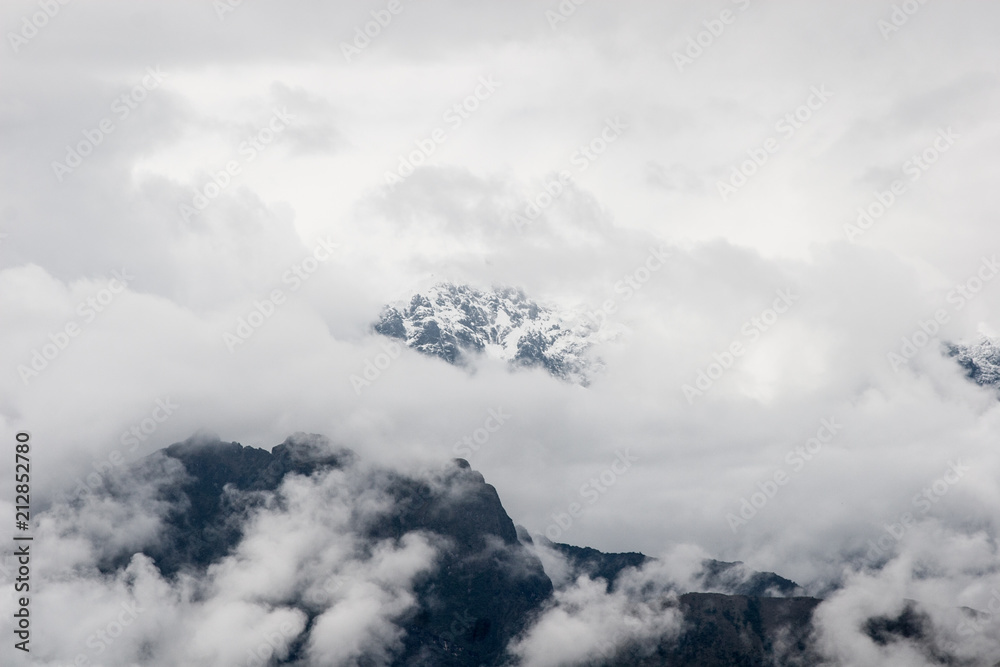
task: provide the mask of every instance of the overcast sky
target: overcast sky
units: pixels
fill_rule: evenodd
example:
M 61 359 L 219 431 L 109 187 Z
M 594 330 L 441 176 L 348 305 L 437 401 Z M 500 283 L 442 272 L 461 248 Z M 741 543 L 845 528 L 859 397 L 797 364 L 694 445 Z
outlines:
M 888 2 L 569 2 L 410 2 L 76 2 L 45 16 L 37 3 L 17 0 L 0 7 L 5 44 L 0 49 L 0 311 L 0 418 L 6 443 L 21 429 L 32 432 L 36 502 L 44 502 L 104 461 L 134 460 L 202 429 L 268 450 L 296 431 L 321 433 L 373 460 L 422 469 L 439 465 L 498 408 L 511 416 L 469 460 L 494 485 L 513 520 L 541 534 L 575 501 L 586 506 L 558 540 L 613 551 L 663 553 L 684 543 L 795 579 L 818 593 L 908 511 L 920 521 L 885 550 L 931 566 L 943 582 L 934 594 L 949 604 L 984 608 L 995 581 L 1000 404 L 940 354 L 940 342 L 1000 333 L 996 192 L 1000 122 L 997 118 L 1000 6 L 976 2 L 910 2 L 910 15 Z M 558 308 L 595 310 L 611 299 L 616 337 L 598 350 L 606 368 L 586 390 L 538 372 L 514 373 L 485 362 L 473 373 L 406 350 L 359 396 L 350 383 L 386 342 L 369 331 L 383 304 L 437 280 L 522 287 L 530 297 Z M 672 256 L 629 298 L 614 287 L 662 246 Z M 627 452 L 636 461 L 589 505 L 579 489 Z M 684 390 L 736 341 L 744 350 L 699 396 Z M 777 474 L 786 480 L 744 525 L 727 517 Z M 563 190 L 527 225 L 517 219 L 564 172 Z M 911 499 L 948 473 L 950 481 L 925 512 Z M 272 314 L 245 340 L 231 338 L 256 307 Z M 788 453 L 819 434 L 828 441 L 806 458 Z M 918 348 L 905 363 L 891 362 L 907 337 Z M 898 586 L 912 598 L 918 586 L 904 567 Z

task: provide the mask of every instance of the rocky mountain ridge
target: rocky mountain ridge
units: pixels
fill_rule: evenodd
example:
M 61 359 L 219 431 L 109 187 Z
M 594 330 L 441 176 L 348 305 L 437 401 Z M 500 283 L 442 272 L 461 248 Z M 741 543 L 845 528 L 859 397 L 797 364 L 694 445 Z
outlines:
M 385 646 L 358 649 L 352 665 L 526 666 L 517 648 L 553 615 L 579 612 L 575 602 L 566 607 L 566 589 L 598 582 L 607 600 L 616 600 L 678 622 L 650 623 L 651 632 L 621 636 L 579 664 L 615 666 L 811 665 L 821 662 L 813 646 L 812 615 L 822 600 L 805 596 L 795 583 L 772 573 L 753 572 L 741 564 L 704 560 L 695 590 L 680 588 L 645 571 L 657 561 L 641 553 L 605 553 L 589 548 L 549 542 L 516 526 L 503 508 L 497 490 L 462 459 L 421 477 L 360 465 L 357 455 L 318 436 L 297 434 L 268 451 L 200 435 L 149 456 L 100 493 L 102 507 L 113 501 L 132 502 L 137 488 L 160 513 L 160 528 L 144 543 L 120 547 L 100 564 L 107 578 L 122 573 L 139 553 L 149 557 L 168 582 L 196 581 L 247 555 L 247 541 L 275 511 L 285 524 L 302 521 L 294 506 L 306 486 L 346 502 L 340 528 L 314 523 L 311 532 L 334 530 L 350 533 L 353 564 L 375 562 L 387 552 L 421 542 L 435 553 L 424 570 L 419 570 L 399 599 L 406 601 L 388 612 Z M 280 605 L 305 617 L 304 627 L 268 665 L 316 665 L 316 653 L 331 622 L 353 599 L 349 590 L 360 584 L 378 592 L 382 574 L 366 584 L 344 564 L 316 574 L 281 597 Z M 927 627 L 915 609 L 904 619 L 873 619 L 869 634 L 883 641 L 921 640 Z M 569 584 L 554 585 L 539 557 L 539 545 L 560 555 L 572 574 Z M 323 556 L 306 552 L 304 564 Z M 279 540 L 271 549 L 292 549 Z M 295 532 L 293 542 L 308 537 Z
M 953 358 L 966 372 L 967 377 L 981 386 L 991 386 L 1000 389 L 1000 342 L 984 335 L 980 340 L 972 344 L 952 343 L 945 343 L 944 348 L 947 355 Z
M 410 297 L 409 301 L 386 306 L 372 329 L 378 333 L 404 342 L 408 347 L 456 365 L 465 365 L 478 356 L 504 361 L 512 367 L 542 367 L 555 377 L 586 386 L 591 375 L 600 368 L 600 363 L 588 354 L 598 335 L 598 328 L 572 312 L 560 312 L 531 300 L 520 289 L 504 288 L 481 290 L 465 285 L 440 283 Z

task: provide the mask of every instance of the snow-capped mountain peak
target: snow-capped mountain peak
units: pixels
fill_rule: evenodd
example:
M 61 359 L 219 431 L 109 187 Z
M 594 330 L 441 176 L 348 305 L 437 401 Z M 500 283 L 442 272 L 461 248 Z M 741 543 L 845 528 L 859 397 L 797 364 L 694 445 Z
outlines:
M 529 299 L 522 290 L 508 287 L 481 290 L 465 285 L 440 283 L 411 297 L 409 301 L 386 306 L 373 329 L 380 334 L 405 341 L 408 346 L 425 354 L 439 357 L 453 364 L 463 365 L 477 355 L 506 362 L 515 367 L 542 366 L 557 378 L 587 386 L 590 376 L 600 365 L 586 354 L 595 339 L 595 328 L 573 313 L 557 311 Z
M 969 378 L 981 386 L 992 386 L 1000 389 L 1000 341 L 984 336 L 976 343 L 969 345 L 954 343 L 947 343 L 945 347 L 947 354 L 955 359 L 959 365 L 965 369 Z

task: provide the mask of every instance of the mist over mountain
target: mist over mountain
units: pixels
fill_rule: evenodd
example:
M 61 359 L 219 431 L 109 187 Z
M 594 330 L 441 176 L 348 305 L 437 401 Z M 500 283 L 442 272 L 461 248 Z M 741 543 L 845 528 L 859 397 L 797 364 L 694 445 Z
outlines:
M 640 553 L 612 553 L 552 542 L 516 526 L 502 506 L 497 490 L 460 458 L 443 469 L 413 475 L 363 463 L 353 452 L 316 435 L 295 434 L 268 452 L 203 433 L 152 454 L 108 479 L 104 487 L 53 506 L 40 519 L 40 536 L 53 550 L 37 605 L 49 614 L 69 592 L 93 601 L 78 633 L 42 631 L 41 663 L 184 665 L 650 665 L 813 665 L 822 663 L 823 603 L 786 578 L 701 556 L 688 548 L 656 559 Z M 956 664 L 940 646 L 929 618 L 912 600 L 898 614 L 868 617 L 862 630 L 875 644 L 914 647 Z M 138 609 L 136 621 L 123 629 L 113 620 L 121 608 Z
M 7 520 L 0 575 L 0 667 L 559 667 L 701 665 L 856 667 L 1000 667 L 1000 228 L 994 194 L 1000 173 L 1000 3 L 911 0 L 684 1 L 245 0 L 10 0 L 3 3 L 0 179 L 0 514 Z
M 950 343 L 945 344 L 946 354 L 954 359 L 966 372 L 967 377 L 981 386 L 989 386 L 996 387 L 1000 392 L 1000 345 L 996 340 L 989 337 L 983 336 L 980 340 L 972 344 Z
M 497 288 L 485 291 L 465 285 L 440 283 L 413 295 L 407 303 L 386 306 L 373 328 L 380 334 L 403 341 L 408 347 L 457 365 L 467 363 L 479 355 L 506 362 L 512 367 L 541 367 L 557 378 L 583 385 L 588 384 L 590 376 L 602 365 L 587 353 L 599 335 L 599 322 L 588 322 L 579 314 L 560 312 L 529 299 L 521 289 Z

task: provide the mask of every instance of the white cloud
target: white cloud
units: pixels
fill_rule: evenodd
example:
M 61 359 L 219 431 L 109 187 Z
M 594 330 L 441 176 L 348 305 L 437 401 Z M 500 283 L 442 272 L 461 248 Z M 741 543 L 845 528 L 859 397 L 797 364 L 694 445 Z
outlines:
M 893 6 L 854 1 L 778 7 L 754 2 L 682 73 L 671 56 L 723 9 L 692 3 L 586 3 L 553 31 L 539 3 L 472 4 L 443 0 L 410 4 L 354 62 L 346 63 L 339 46 L 370 18 L 364 3 L 244 3 L 220 21 L 210 3 L 184 2 L 136 7 L 108 0 L 66 6 L 21 49 L 2 48 L 0 249 L 0 422 L 6 434 L 29 429 L 35 442 L 33 496 L 42 506 L 116 455 L 129 462 L 205 427 L 246 444 L 269 446 L 296 431 L 322 432 L 373 460 L 414 468 L 452 456 L 452 443 L 478 426 L 485 409 L 501 405 L 515 417 L 473 458 L 516 521 L 540 533 L 619 448 L 629 446 L 641 462 L 596 502 L 562 539 L 608 550 L 659 553 L 678 543 L 696 543 L 709 554 L 794 578 L 814 592 L 843 579 L 843 569 L 957 456 L 975 469 L 930 511 L 946 544 L 963 545 L 969 523 L 993 540 L 998 531 L 990 509 L 1000 500 L 994 442 L 1000 408 L 991 392 L 974 387 L 930 344 L 897 373 L 885 358 L 941 308 L 950 318 L 939 335 L 955 339 L 1000 329 L 993 282 L 959 310 L 946 296 L 1000 248 L 992 195 L 997 175 L 996 7 L 930 2 L 886 40 L 877 27 Z M 487 363 L 469 373 L 406 351 L 359 397 L 348 381 L 380 347 L 367 328 L 383 304 L 427 278 L 523 286 L 530 297 L 594 310 L 617 295 L 614 285 L 661 242 L 675 249 L 674 257 L 612 317 L 624 335 L 598 350 L 608 370 L 586 390 L 562 384 L 540 372 L 512 374 Z M 715 185 L 820 84 L 835 94 L 729 201 L 722 202 Z M 797 304 L 692 406 L 679 390 L 734 341 L 749 342 L 740 328 L 788 286 L 802 294 Z M 298 119 L 199 214 L 185 222 L 177 208 L 230 159 L 242 159 L 239 143 L 265 123 L 277 105 Z M 504 82 L 405 183 L 389 191 L 383 175 L 487 75 Z M 832 416 L 846 427 L 735 536 L 724 519 Z M 61 183 L 51 169 L 155 65 L 170 75 Z M 137 278 L 28 384 L 17 372 L 92 299 L 123 266 Z M 247 342 L 231 353 L 222 336 L 276 287 L 289 299 Z M 895 178 L 907 179 L 908 191 L 854 244 L 843 230 Z M 520 232 L 508 220 L 563 169 L 573 181 L 540 218 Z M 294 294 L 281 277 L 327 235 L 342 245 Z M 911 182 L 902 166 L 948 126 L 960 134 L 955 145 Z M 584 171 L 571 158 L 616 115 L 629 127 Z M 181 406 L 134 450 L 121 439 L 167 396 Z M 0 9 L 0 22 L 15 33 L 39 6 L 20 0 Z M 136 535 L 154 528 L 155 513 L 125 513 Z M 60 540 L 68 564 L 94 557 L 68 537 Z M 956 583 L 941 604 L 968 604 Z

